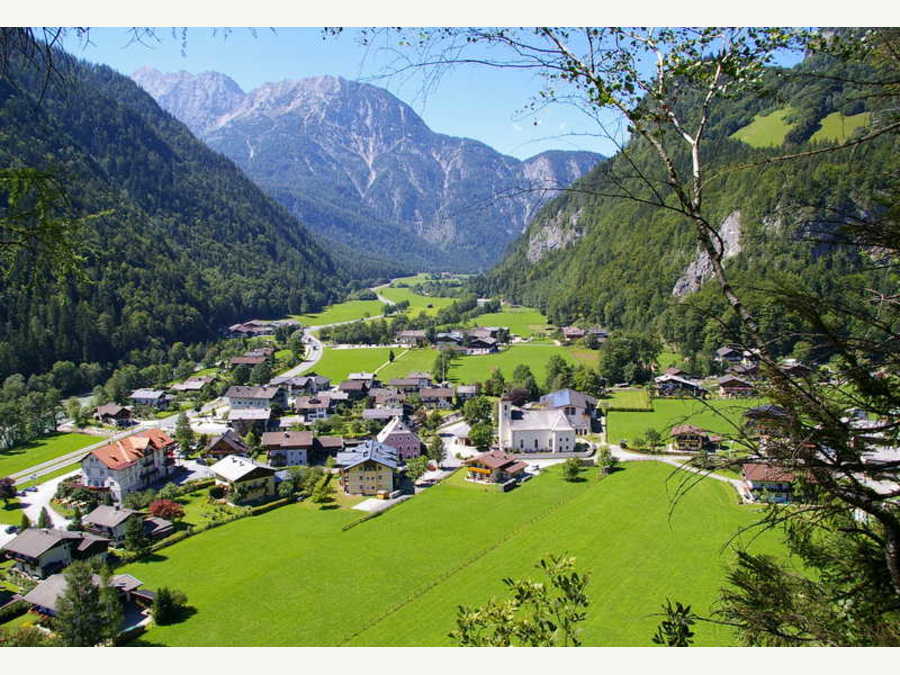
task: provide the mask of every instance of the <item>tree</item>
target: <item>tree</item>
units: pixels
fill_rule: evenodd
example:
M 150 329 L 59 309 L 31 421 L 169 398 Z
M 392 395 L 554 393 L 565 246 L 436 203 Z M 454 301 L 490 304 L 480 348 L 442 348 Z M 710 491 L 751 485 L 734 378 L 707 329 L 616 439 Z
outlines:
M 515 389 L 523 389 L 527 391 L 528 400 L 536 399 L 542 393 L 529 366 L 525 364 L 518 364 L 513 372 L 512 379 L 512 387 Z
M 295 491 L 295 485 L 293 481 L 289 480 L 283 480 L 278 487 L 278 494 L 280 498 L 285 499 L 292 497 Z
M 389 350 L 388 359 L 389 363 L 393 363 L 395 359 L 395 355 L 393 349 Z
M 154 622 L 158 625 L 166 625 L 174 623 L 180 619 L 187 605 L 187 597 L 183 592 L 165 587 L 160 587 L 157 592 L 151 608 L 151 611 Z
M 175 427 L 175 439 L 178 443 L 182 452 L 186 455 L 190 455 L 193 449 L 193 444 L 195 439 L 195 435 L 190 423 L 190 421 L 186 413 L 183 410 L 178 416 Z
M 615 470 L 619 462 L 618 458 L 614 456 L 608 448 L 605 447 L 600 450 L 598 457 L 598 465 L 604 474 L 610 474 Z
M 79 531 L 83 530 L 83 523 L 82 521 L 83 515 L 80 508 L 76 506 L 73 511 L 72 521 L 67 525 L 67 530 L 72 531 Z
M 464 419 L 470 426 L 481 423 L 490 423 L 492 420 L 493 406 L 490 400 L 483 396 L 477 396 L 466 401 L 463 406 L 462 413 Z
M 140 557 L 146 554 L 149 550 L 151 542 L 145 531 L 144 527 L 143 518 L 139 516 L 133 516 L 127 520 L 125 531 L 124 545 L 127 550 L 136 554 Z
M 506 387 L 506 382 L 501 370 L 495 367 L 491 372 L 491 373 L 483 388 L 484 393 L 490 396 L 501 396 L 505 393 Z
M 562 470 L 564 479 L 569 482 L 576 482 L 581 471 L 581 466 L 580 461 L 576 458 L 573 457 L 568 459 L 563 463 Z
M 644 436 L 647 445 L 651 448 L 655 448 L 659 446 L 662 441 L 662 437 L 660 433 L 654 428 L 649 428 L 644 432 Z
M 491 424 L 482 422 L 472 426 L 469 432 L 469 439 L 476 448 L 482 452 L 489 450 L 493 442 L 494 436 L 494 430 Z
M 478 608 L 459 606 L 456 620 L 457 628 L 448 635 L 461 646 L 579 646 L 578 624 L 587 618 L 586 608 L 590 605 L 586 590 L 590 574 L 575 571 L 575 557 L 550 555 L 535 566 L 544 573 L 547 581 L 537 582 L 530 579 L 514 580 L 510 578 L 503 579 L 512 596 L 505 600 L 492 599 L 485 605 Z
M 89 647 L 112 641 L 118 635 L 122 621 L 123 613 L 117 590 L 109 585 L 109 571 L 104 569 L 100 577 L 98 586 L 94 579 L 94 571 L 90 565 L 83 561 L 74 561 L 63 572 L 66 584 L 65 589 L 57 601 L 57 612 L 54 622 L 54 629 L 65 646 L 76 647 Z
M 324 473 L 319 480 L 312 493 L 311 499 L 314 503 L 323 504 L 331 502 L 336 491 L 332 481 L 332 473 Z
M 425 455 L 413 458 L 406 461 L 406 473 L 409 479 L 414 482 L 426 472 L 427 468 L 428 459 Z
M 52 528 L 52 521 L 46 507 L 42 507 L 40 511 L 37 524 L 38 528 L 45 529 Z
M 685 606 L 678 602 L 673 606 L 671 600 L 667 600 L 663 608 L 663 614 L 664 618 L 658 626 L 656 632 L 652 638 L 653 643 L 673 647 L 689 647 L 693 642 L 694 633 L 691 629 L 697 618 L 693 613 L 690 605 Z
M 20 530 L 25 530 L 31 528 L 32 526 L 31 522 L 28 516 L 23 511 L 20 521 Z
M 250 373 L 249 378 L 250 383 L 254 385 L 261 385 L 267 383 L 272 377 L 272 368 L 266 360 L 261 363 L 254 365 Z
M 184 509 L 178 502 L 168 499 L 159 499 L 150 503 L 148 511 L 154 516 L 172 521 L 179 521 L 185 516 Z
M 570 387 L 574 384 L 573 379 L 574 368 L 568 361 L 558 354 L 554 354 L 548 360 L 546 368 L 545 390 L 552 391 Z
M 428 441 L 426 454 L 428 458 L 440 467 L 446 459 L 447 453 L 443 440 L 440 436 L 435 435 Z
M 16 497 L 17 493 L 14 479 L 8 477 L 0 478 L 0 499 L 3 499 L 5 505 L 8 505 L 10 501 Z

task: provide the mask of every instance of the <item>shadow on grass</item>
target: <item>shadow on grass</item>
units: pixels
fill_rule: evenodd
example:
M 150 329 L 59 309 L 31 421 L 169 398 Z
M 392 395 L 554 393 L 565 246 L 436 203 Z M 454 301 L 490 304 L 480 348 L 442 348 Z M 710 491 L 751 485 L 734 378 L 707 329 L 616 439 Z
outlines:
M 586 482 L 587 480 L 588 479 L 582 476 L 578 476 L 570 479 L 565 479 L 564 478 L 565 482 L 572 483 L 579 483 Z
M 27 506 L 21 502 L 16 502 L 11 504 L 5 504 L 3 507 L 3 511 L 11 512 L 16 511 L 23 510 Z

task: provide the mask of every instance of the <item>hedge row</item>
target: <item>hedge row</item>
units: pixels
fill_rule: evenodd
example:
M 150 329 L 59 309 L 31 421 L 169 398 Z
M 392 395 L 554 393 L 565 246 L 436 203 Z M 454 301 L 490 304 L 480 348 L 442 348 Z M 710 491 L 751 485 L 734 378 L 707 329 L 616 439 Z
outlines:
M 14 600 L 0 608 L 0 623 L 4 623 L 20 616 L 27 612 L 31 604 L 23 600 Z
M 295 501 L 294 497 L 280 499 L 251 508 L 248 515 L 253 516 L 261 515 L 279 507 L 287 505 Z

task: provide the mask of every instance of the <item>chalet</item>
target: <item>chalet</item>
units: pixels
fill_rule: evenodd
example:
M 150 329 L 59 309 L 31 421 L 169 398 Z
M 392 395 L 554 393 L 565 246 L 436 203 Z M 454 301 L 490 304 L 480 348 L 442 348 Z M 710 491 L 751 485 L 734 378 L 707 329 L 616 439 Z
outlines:
M 568 341 L 572 341 L 580 339 L 586 336 L 585 330 L 579 327 L 575 326 L 568 326 L 561 329 L 564 340 Z
M 245 356 L 262 356 L 270 360 L 274 358 L 275 348 L 267 345 L 262 347 L 257 347 L 249 350 L 245 352 Z
M 399 417 L 394 417 L 387 424 L 376 436 L 377 441 L 394 448 L 398 452 L 400 460 L 405 460 L 419 456 L 421 454 L 422 444 L 418 436 L 407 427 Z
M 686 379 L 690 377 L 687 372 L 679 368 L 674 367 L 670 367 L 665 370 L 663 374 L 670 376 L 686 378 Z
M 498 436 L 500 449 L 513 449 L 520 452 L 575 452 L 576 434 L 563 409 L 524 409 L 513 406 L 509 398 L 505 395 L 499 402 L 498 421 Z
M 574 428 L 576 436 L 591 433 L 593 423 L 596 418 L 597 408 L 597 399 L 572 389 L 564 389 L 544 395 L 539 399 L 543 408 L 550 410 L 562 410 L 570 424 Z
M 188 393 L 195 393 L 204 394 L 210 390 L 215 380 L 213 376 L 196 376 L 188 379 L 181 383 L 176 384 L 171 387 L 172 391 Z
M 275 470 L 271 467 L 256 462 L 247 458 L 232 455 L 221 459 L 209 468 L 214 475 L 217 483 L 226 486 L 229 492 L 229 500 L 233 503 L 240 503 L 261 501 L 275 495 Z
M 268 429 L 272 423 L 272 410 L 268 408 L 239 408 L 229 410 L 227 421 L 230 427 L 239 435 L 245 436 L 252 430 L 259 431 Z
M 407 395 L 403 392 L 399 392 L 393 389 L 381 388 L 375 388 L 368 391 L 368 398 L 373 402 L 376 407 L 399 407 L 403 405 L 407 399 Z
M 125 574 L 116 574 L 111 577 L 109 581 L 111 587 L 115 589 L 125 610 L 125 616 L 145 615 L 156 596 L 153 592 L 140 589 L 142 582 L 131 575 Z M 31 610 L 46 617 L 55 617 L 58 611 L 57 603 L 66 591 L 67 583 L 65 575 L 61 574 L 54 574 L 43 581 L 21 598 L 31 605 Z M 92 577 L 92 583 L 99 587 L 102 583 L 102 578 L 95 573 Z
M 752 495 L 757 501 L 776 503 L 786 503 L 792 501 L 794 484 L 796 480 L 795 474 L 780 467 L 763 463 L 747 463 L 742 466 L 742 475 Z
M 200 453 L 205 457 L 213 457 L 218 459 L 228 455 L 239 455 L 244 456 L 249 455 L 250 449 L 239 435 L 233 429 L 227 429 L 224 433 L 211 439 Z
M 465 461 L 467 480 L 478 482 L 502 484 L 519 479 L 524 475 L 527 465 L 515 457 L 500 450 L 493 450 L 478 455 Z
M 420 387 L 426 387 L 431 386 L 433 382 L 433 378 L 431 374 L 426 372 L 418 371 L 409 372 L 406 377 L 410 379 L 416 379 L 419 383 Z
M 395 418 L 404 418 L 406 414 L 404 407 L 383 407 L 381 408 L 371 408 L 363 410 L 362 417 L 365 420 L 386 421 Z
M 311 423 L 319 419 L 326 419 L 336 411 L 337 401 L 338 400 L 327 394 L 318 394 L 310 397 L 301 397 L 294 402 L 294 411 L 304 419 L 306 423 Z
M 269 322 L 257 320 L 252 320 L 247 322 L 235 324 L 228 327 L 227 334 L 232 337 L 253 337 L 263 335 L 272 335 L 275 331 L 275 327 Z
M 674 426 L 671 430 L 670 434 L 673 440 L 673 450 L 677 452 L 698 452 L 705 451 L 713 452 L 717 450 L 723 439 L 719 436 L 712 434 L 706 430 L 696 426 L 688 424 Z
M 173 462 L 171 457 L 176 445 L 175 441 L 159 429 L 152 428 L 112 442 L 93 450 L 83 458 L 81 463 L 85 486 L 92 488 L 108 488 L 116 499 L 121 500 L 127 493 L 146 489 L 156 482 L 165 479 L 171 471 Z
M 813 369 L 794 359 L 786 359 L 778 365 L 779 370 L 786 375 L 793 378 L 806 378 L 813 374 Z
M 277 431 L 263 434 L 261 438 L 261 445 L 267 454 L 267 460 L 272 467 L 307 465 L 314 446 L 315 439 L 313 433 L 308 431 Z
M 438 387 L 434 388 L 423 388 L 419 390 L 419 395 L 424 406 L 432 408 L 436 408 L 447 409 L 452 407 L 455 393 L 453 388 L 449 387 Z
M 492 353 L 496 353 L 499 348 L 497 339 L 489 337 L 470 337 L 466 344 L 466 355 L 478 355 Z
M 428 339 L 425 330 L 406 330 L 402 331 L 399 331 L 395 336 L 396 341 L 402 345 L 412 347 L 420 347 L 428 344 Z
M 656 395 L 662 397 L 687 397 L 704 398 L 708 395 L 708 391 L 697 382 L 679 376 L 671 375 L 662 375 L 654 379 L 654 390 Z
M 728 369 L 728 373 L 745 380 L 752 380 L 758 378 L 760 375 L 759 365 L 755 363 L 744 364 L 731 365 Z
M 83 560 L 98 556 L 105 556 L 110 543 L 109 539 L 90 534 L 51 529 L 30 528 L 20 532 L 16 537 L 0 548 L 7 558 L 15 561 L 13 569 L 30 577 L 42 579 L 63 569 L 75 560 Z
M 462 348 L 465 339 L 463 334 L 457 331 L 451 332 L 442 332 L 435 335 L 434 345 L 439 349 L 442 348 Z
M 753 396 L 755 392 L 753 385 L 748 381 L 732 375 L 725 375 L 718 378 L 719 392 L 721 396 L 729 398 Z
M 397 450 L 392 447 L 370 439 L 354 449 L 336 454 L 337 463 L 341 468 L 340 481 L 342 487 L 347 494 L 358 494 L 367 495 L 388 494 L 394 490 L 394 475 L 399 463 Z
M 792 418 L 789 412 L 780 406 L 767 404 L 746 410 L 743 414 L 746 428 L 750 434 L 758 439 L 760 451 L 766 452 L 769 445 L 789 436 Z
M 479 396 L 479 387 L 476 383 L 475 385 L 458 385 L 456 388 L 456 397 L 458 401 L 463 402 L 475 397 Z
M 270 409 L 274 404 L 283 408 L 287 407 L 287 399 L 285 390 L 279 386 L 266 386 L 262 387 L 244 386 L 230 386 L 225 395 L 232 411 L 243 409 Z
M 346 394 L 351 401 L 357 401 L 367 397 L 368 391 L 371 387 L 370 383 L 365 380 L 345 380 L 338 385 L 338 390 Z
M 301 395 L 313 395 L 330 388 L 331 384 L 328 378 L 314 374 L 300 376 L 275 376 L 269 383 L 270 386 L 278 386 L 283 388 L 290 397 Z
M 161 410 L 167 408 L 174 397 L 165 393 L 163 390 L 139 389 L 134 391 L 130 394 L 129 399 L 135 405 L 153 407 Z
M 127 426 L 132 420 L 132 412 L 130 408 L 121 406 L 114 403 L 110 403 L 98 407 L 94 414 L 95 419 L 104 424 L 120 426 Z
M 349 373 L 347 377 L 347 381 L 357 381 L 366 383 L 366 388 L 369 389 L 378 386 L 379 382 L 376 375 L 374 373 L 362 372 L 355 372 L 353 373 Z
M 599 342 L 605 342 L 609 337 L 609 331 L 600 327 L 596 326 L 588 329 L 587 332 L 587 336 L 593 338 Z
M 724 363 L 730 363 L 734 364 L 741 363 L 744 357 L 743 352 L 739 349 L 727 346 L 725 346 L 716 350 L 715 355 L 715 360 Z
M 423 386 L 418 378 L 396 378 L 389 381 L 388 386 L 391 388 L 404 393 L 413 393 L 418 391 L 420 387 L 425 386 L 430 386 L 430 380 Z
M 119 506 L 100 505 L 83 518 L 83 523 L 85 530 L 98 536 L 106 538 L 114 542 L 121 542 L 125 539 L 128 522 L 135 517 L 140 520 L 145 534 L 154 540 L 170 535 L 174 530 L 174 525 L 169 521 L 161 518 L 147 517 L 141 512 Z
M 262 355 L 244 355 L 233 357 L 230 360 L 230 366 L 235 367 L 243 365 L 251 367 L 262 364 L 268 361 L 268 358 Z

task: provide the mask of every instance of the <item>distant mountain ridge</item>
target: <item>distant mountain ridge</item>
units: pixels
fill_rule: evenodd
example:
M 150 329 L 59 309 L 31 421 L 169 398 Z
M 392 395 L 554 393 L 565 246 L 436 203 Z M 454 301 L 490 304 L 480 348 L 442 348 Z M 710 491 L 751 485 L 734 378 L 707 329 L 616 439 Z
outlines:
M 548 151 L 523 161 L 501 154 L 479 141 L 433 133 L 414 110 L 384 89 L 367 84 L 325 76 L 265 84 L 245 94 L 232 79 L 218 72 L 168 74 L 144 67 L 131 77 L 163 106 L 210 146 L 233 160 L 245 173 L 306 225 L 328 239 L 359 250 L 409 262 L 423 269 L 439 268 L 466 271 L 482 269 L 496 262 L 544 203 L 593 167 L 603 157 L 591 152 Z

